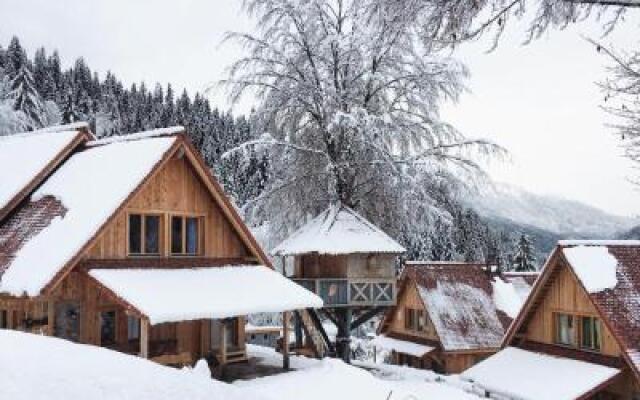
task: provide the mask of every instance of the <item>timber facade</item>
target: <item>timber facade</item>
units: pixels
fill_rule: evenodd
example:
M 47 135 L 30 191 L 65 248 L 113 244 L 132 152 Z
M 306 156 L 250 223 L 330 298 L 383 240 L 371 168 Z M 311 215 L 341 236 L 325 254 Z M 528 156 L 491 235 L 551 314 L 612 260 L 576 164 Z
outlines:
M 401 277 L 397 305 L 387 311 L 377 333 L 384 338 L 380 344 L 390 351 L 390 363 L 398 365 L 406 365 L 445 374 L 456 374 L 461 372 L 498 351 L 505 331 L 512 319 L 494 304 L 492 280 L 496 278 L 486 265 L 477 263 L 439 262 L 407 262 Z M 422 345 L 424 349 L 418 353 L 408 353 L 403 349 L 407 344 Z M 501 275 L 501 279 L 523 278 L 519 276 L 505 277 Z M 531 278 L 535 279 L 535 275 L 529 275 L 527 279 Z
M 547 262 L 540 278 L 520 313 L 507 333 L 503 346 L 512 346 L 535 352 L 582 361 L 619 369 L 621 373 L 580 398 L 627 400 L 640 399 L 640 386 L 637 351 L 640 326 L 636 326 L 636 301 L 640 287 L 640 245 L 622 241 L 609 243 L 568 241 L 556 247 Z M 577 246 L 604 247 L 617 261 L 617 284 L 612 288 L 589 292 L 576 272 L 577 265 L 572 265 L 563 251 Z
M 127 197 L 103 223 L 94 235 L 85 239 L 82 247 L 44 286 L 38 295 L 20 295 L 0 292 L 0 327 L 54 336 L 85 344 L 91 344 L 145 357 L 168 365 L 188 365 L 203 357 L 213 364 L 223 364 L 246 359 L 244 316 L 238 315 L 221 319 L 189 319 L 152 325 L 147 315 L 129 301 L 89 274 L 89 270 L 108 269 L 166 269 L 170 270 L 260 265 L 271 268 L 270 263 L 193 147 L 182 134 L 173 132 L 174 142 Z M 20 256 L 20 250 L 57 218 L 63 218 L 67 211 L 57 198 L 32 201 L 26 198 L 0 221 L 0 278 L 12 268 L 14 260 Z M 75 152 L 90 152 L 99 145 L 91 145 L 89 136 L 82 142 L 74 142 Z M 67 160 L 61 157 L 55 169 L 49 166 L 45 174 L 51 174 Z M 156 296 L 181 296 L 168 292 Z M 31 191 L 39 185 L 32 183 Z

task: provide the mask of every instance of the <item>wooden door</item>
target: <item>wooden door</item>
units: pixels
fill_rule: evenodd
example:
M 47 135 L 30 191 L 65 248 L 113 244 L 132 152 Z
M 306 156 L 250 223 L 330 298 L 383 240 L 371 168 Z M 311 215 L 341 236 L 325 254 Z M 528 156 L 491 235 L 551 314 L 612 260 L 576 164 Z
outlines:
M 65 302 L 61 303 L 57 303 L 55 307 L 55 325 L 54 336 L 76 342 L 80 341 L 80 308 L 78 302 Z

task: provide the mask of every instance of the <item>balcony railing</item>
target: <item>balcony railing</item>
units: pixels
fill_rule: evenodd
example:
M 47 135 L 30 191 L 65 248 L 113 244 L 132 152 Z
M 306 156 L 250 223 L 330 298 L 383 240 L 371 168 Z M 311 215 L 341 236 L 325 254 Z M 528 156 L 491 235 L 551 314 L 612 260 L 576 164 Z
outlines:
M 395 305 L 396 299 L 396 285 L 394 279 L 342 279 L 325 278 L 321 279 L 292 279 L 296 282 L 307 289 L 315 293 L 322 298 L 326 307 L 363 306 L 378 306 Z

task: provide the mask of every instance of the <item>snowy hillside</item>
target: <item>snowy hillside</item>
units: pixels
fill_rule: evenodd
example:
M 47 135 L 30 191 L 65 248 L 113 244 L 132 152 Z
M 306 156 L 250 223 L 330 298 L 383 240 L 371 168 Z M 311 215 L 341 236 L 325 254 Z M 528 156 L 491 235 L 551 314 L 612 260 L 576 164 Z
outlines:
M 548 196 L 534 194 L 513 186 L 504 184 L 497 184 L 494 189 L 467 199 L 468 205 L 475 209 L 483 216 L 490 219 L 495 218 L 547 231 L 564 236 L 600 238 L 612 238 L 638 224 L 638 219 L 613 215 L 596 208 L 577 201 Z

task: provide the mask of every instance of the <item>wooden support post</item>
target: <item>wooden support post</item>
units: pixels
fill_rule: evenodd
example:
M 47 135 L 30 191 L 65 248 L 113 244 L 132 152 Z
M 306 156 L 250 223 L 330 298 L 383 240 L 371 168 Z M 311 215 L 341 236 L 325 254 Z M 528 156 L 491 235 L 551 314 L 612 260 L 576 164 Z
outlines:
M 144 317 L 140 319 L 140 356 L 143 358 L 149 358 L 149 332 L 150 328 L 148 319 Z
M 296 348 L 300 348 L 304 346 L 303 339 L 303 330 L 302 325 L 301 316 L 299 311 L 295 311 L 293 315 L 294 317 L 294 324 L 295 340 L 295 344 Z M 307 338 L 307 342 L 309 342 L 312 340 L 309 338 Z
M 53 299 L 49 299 L 47 303 L 47 317 L 48 333 L 46 333 L 50 336 L 54 336 L 55 332 L 55 302 Z
M 226 338 L 227 325 L 226 327 L 227 321 L 225 320 L 221 320 L 221 336 L 220 341 L 221 339 L 220 350 L 221 351 L 220 358 L 220 364 L 224 365 L 227 361 L 227 336 Z
M 283 370 L 290 370 L 289 347 L 289 321 L 290 313 L 286 310 L 283 314 L 283 322 L 282 324 L 283 328 L 282 333 L 283 331 L 283 341 L 282 339 L 283 347 L 282 351 L 283 357 Z

